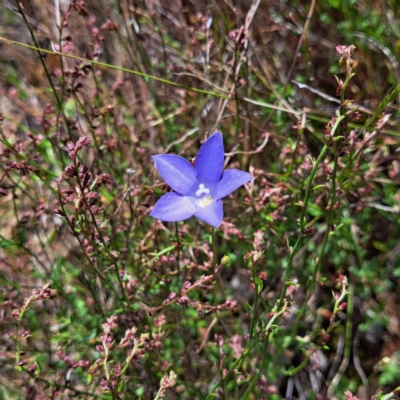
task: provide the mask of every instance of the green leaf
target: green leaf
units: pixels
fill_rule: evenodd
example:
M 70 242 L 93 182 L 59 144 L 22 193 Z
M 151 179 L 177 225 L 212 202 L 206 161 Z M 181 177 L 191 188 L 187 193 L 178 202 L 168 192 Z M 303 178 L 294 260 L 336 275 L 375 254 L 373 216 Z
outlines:
M 62 264 L 62 260 L 61 258 L 57 258 L 56 261 L 55 266 L 53 270 L 52 276 L 52 280 L 56 282 L 59 282 L 61 277 Z
M 263 288 L 263 281 L 258 277 L 257 276 L 254 280 L 254 282 L 256 286 L 258 292 L 261 292 Z

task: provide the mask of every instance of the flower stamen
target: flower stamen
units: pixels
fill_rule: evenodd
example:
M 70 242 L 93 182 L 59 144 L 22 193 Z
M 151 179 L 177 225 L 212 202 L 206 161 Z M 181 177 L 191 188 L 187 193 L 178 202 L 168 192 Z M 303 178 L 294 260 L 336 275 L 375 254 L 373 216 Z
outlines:
M 204 196 L 199 202 L 199 204 L 200 208 L 204 208 L 213 203 L 213 197 L 211 196 Z

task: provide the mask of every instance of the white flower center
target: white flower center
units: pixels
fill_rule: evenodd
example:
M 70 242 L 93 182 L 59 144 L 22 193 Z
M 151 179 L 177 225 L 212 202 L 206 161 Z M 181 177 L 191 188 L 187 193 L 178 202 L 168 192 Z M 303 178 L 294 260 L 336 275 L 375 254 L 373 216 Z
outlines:
M 213 202 L 213 198 L 210 194 L 210 189 L 206 187 L 205 186 L 205 185 L 201 183 L 199 184 L 199 188 L 196 192 L 196 196 L 200 198 L 197 204 L 198 204 L 199 207 L 203 208 L 209 205 Z
M 210 190 L 209 189 L 205 187 L 205 185 L 201 183 L 200 185 L 199 183 L 199 188 L 196 192 L 196 196 L 201 197 L 205 197 L 202 195 L 207 194 L 207 196 L 210 192 Z
M 203 208 L 213 203 L 213 199 L 212 196 L 206 196 L 202 198 L 199 202 L 199 207 Z

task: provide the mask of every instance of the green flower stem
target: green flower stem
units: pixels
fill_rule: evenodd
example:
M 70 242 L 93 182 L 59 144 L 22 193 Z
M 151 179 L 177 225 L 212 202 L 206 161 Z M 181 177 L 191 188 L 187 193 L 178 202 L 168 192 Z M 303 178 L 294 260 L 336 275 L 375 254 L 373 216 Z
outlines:
M 158 391 L 155 398 L 154 399 L 154 400 L 158 400 L 162 398 L 163 396 L 164 391 L 165 389 L 161 386 Z
M 352 344 L 353 319 L 354 305 L 354 298 L 355 288 L 353 283 L 349 283 L 349 289 L 347 295 L 348 303 L 346 308 L 347 314 L 346 325 L 345 342 L 344 357 L 350 360 L 350 355 Z
M 303 233 L 306 225 L 305 217 L 311 193 L 312 189 L 313 181 L 317 171 L 320 164 L 324 158 L 329 148 L 328 144 L 325 144 L 320 153 L 312 168 L 307 184 L 306 192 L 302 206 L 302 209 L 300 217 L 300 233 L 298 238 L 293 248 L 290 253 L 284 277 L 284 286 L 282 290 L 281 295 L 278 302 L 278 309 L 282 306 L 284 298 L 286 294 L 287 289 L 287 285 L 286 283 L 289 279 L 292 267 L 293 260 L 295 256 L 300 249 L 303 237 Z M 346 114 L 340 116 L 336 119 L 335 123 L 331 131 L 331 136 L 333 137 L 339 125 L 347 116 Z
M 305 216 L 311 192 L 313 180 L 318 169 L 319 165 L 325 156 L 329 146 L 325 144 L 313 166 L 309 177 L 305 196 L 302 207 L 300 218 L 300 233 L 298 238 L 293 248 L 290 253 L 284 277 L 284 286 L 282 290 L 281 295 L 278 302 L 278 309 L 282 306 L 284 298 L 286 294 L 287 288 L 286 282 L 288 281 L 291 272 L 292 264 L 294 257 L 300 248 L 303 236 L 303 232 L 305 227 Z
M 328 335 L 332 332 L 335 327 L 335 320 L 338 313 L 342 311 L 341 305 L 343 301 L 348 294 L 347 289 L 347 283 L 342 285 L 341 292 L 334 303 L 334 307 L 330 324 L 326 331 Z M 312 355 L 322 346 L 318 345 L 315 345 L 314 348 L 310 349 L 307 353 L 303 360 L 297 367 L 293 367 L 283 373 L 288 376 L 293 376 L 300 372 L 303 368 L 304 369 Z M 349 326 L 349 319 L 352 320 L 352 304 L 349 298 L 349 304 L 347 307 L 347 311 L 348 317 L 346 325 L 346 341 L 347 339 L 348 328 Z M 350 344 L 351 342 L 351 332 L 352 330 L 350 325 Z M 350 284 L 350 294 L 353 287 Z M 351 311 L 348 310 L 351 308 Z M 352 324 L 351 320 L 350 324 Z
M 337 198 L 336 189 L 337 176 L 338 160 L 338 156 L 335 152 L 334 160 L 333 173 L 331 181 L 332 183 L 330 198 L 330 203 L 328 213 L 328 223 L 323 242 L 321 250 L 317 261 L 314 267 L 313 276 L 310 289 L 310 295 L 311 295 L 315 287 L 317 273 L 318 273 L 320 268 L 323 257 L 325 253 L 326 248 L 330 234 L 330 228 L 333 224 L 334 216 L 334 206 L 336 202 L 336 196 Z
M 104 354 L 105 354 L 103 362 L 103 366 L 105 374 L 106 380 L 109 381 L 110 379 L 110 374 L 109 374 L 107 362 L 108 362 L 109 350 L 105 341 L 103 341 Z
M 256 322 L 257 322 L 256 313 L 258 307 L 259 297 L 259 293 L 258 286 L 256 282 L 257 277 L 256 272 L 256 267 L 254 262 L 253 261 L 252 256 L 250 256 L 249 260 L 251 265 L 249 265 L 251 268 L 253 280 L 253 282 L 255 286 L 255 295 L 252 314 L 251 316 L 250 329 L 250 339 L 253 339 L 255 335 L 255 331 L 254 333 Z
M 288 370 L 289 371 L 285 371 L 284 375 L 287 376 L 291 377 L 302 371 L 304 367 L 308 364 L 310 357 L 317 351 L 319 347 L 317 346 L 315 346 L 304 358 L 303 360 L 298 366 Z
M 178 222 L 175 222 L 175 227 L 176 239 L 177 243 L 176 250 L 177 255 L 176 256 L 177 270 L 179 271 L 180 253 L 181 244 L 180 240 L 179 231 L 179 227 Z
M 266 366 L 267 362 L 267 352 L 269 343 L 270 335 L 274 332 L 273 325 L 276 319 L 277 319 L 287 311 L 288 305 L 285 300 L 283 307 L 279 311 L 274 314 L 268 323 L 264 330 L 265 337 L 263 342 L 262 353 L 263 358 L 261 366 L 257 373 L 251 381 L 248 387 L 243 395 L 242 394 L 241 400 L 245 400 L 249 398 L 249 396 L 253 389 L 256 383 L 260 378 Z
M 378 394 L 377 396 L 377 400 L 388 400 L 398 398 L 395 392 L 399 392 L 400 390 L 400 386 L 398 386 L 393 392 L 383 395 Z
M 333 174 L 331 179 L 332 185 L 330 195 L 330 203 L 328 213 L 328 222 L 320 253 L 314 267 L 312 280 L 307 288 L 307 295 L 301 308 L 298 313 L 295 327 L 292 329 L 291 338 L 293 340 L 297 334 L 300 323 L 304 315 L 308 302 L 311 297 L 315 287 L 316 281 L 316 277 L 319 271 L 329 238 L 330 234 L 330 228 L 333 224 L 334 218 L 334 207 L 336 200 L 336 189 L 338 162 L 338 157 L 337 152 L 335 152 L 334 159 Z M 343 105 L 345 98 L 345 91 L 353 75 L 349 64 L 346 73 L 346 78 L 340 93 L 340 113 L 342 117 L 347 115 L 345 112 Z M 336 122 L 331 132 L 332 137 L 336 131 L 338 125 Z M 343 170 L 339 176 L 340 178 L 343 174 Z
M 306 110 L 303 110 L 302 118 L 300 123 L 298 123 L 298 131 L 296 139 L 296 141 L 291 161 L 287 171 L 284 176 L 285 178 L 289 178 L 294 168 L 296 158 L 299 144 L 300 142 L 300 138 L 303 136 L 306 125 L 306 119 L 307 113 L 306 115 Z
M 249 398 L 249 396 L 253 389 L 256 383 L 260 377 L 265 366 L 266 362 L 265 360 L 267 359 L 266 354 L 268 348 L 269 340 L 269 333 L 267 337 L 264 341 L 262 350 L 263 360 L 262 365 L 258 372 L 251 381 L 245 392 L 241 398 L 239 399 L 244 400 L 245 400 Z
M 236 361 L 232 363 L 228 371 L 225 376 L 218 381 L 211 390 L 209 394 L 207 395 L 206 400 L 210 400 L 215 397 L 213 394 L 216 389 L 223 383 L 226 382 L 235 369 L 239 370 L 252 349 L 261 342 L 264 336 L 263 335 L 259 335 L 252 340 L 249 340 L 248 344 L 246 348 L 242 353 L 242 354 Z M 269 341 L 269 337 L 274 327 L 273 325 L 276 319 L 280 317 L 283 313 L 287 311 L 288 306 L 286 302 L 285 303 L 281 310 L 273 315 L 264 329 L 263 334 L 267 335 L 264 339 L 265 341 L 263 347 L 264 348 Z M 260 371 L 254 381 L 253 386 L 256 381 L 261 373 Z M 263 367 L 259 370 L 262 371 L 266 363 L 263 359 Z M 263 353 L 265 357 L 266 353 Z
M 109 357 L 110 353 L 109 350 L 114 343 L 111 344 L 110 347 L 107 346 L 106 339 L 101 343 L 103 344 L 104 352 L 105 355 L 102 363 L 106 378 L 107 382 L 110 382 L 110 373 L 108 367 Z M 113 400 L 121 400 L 120 396 L 115 392 L 114 388 L 110 384 L 110 392 Z
M 137 353 L 139 349 L 143 347 L 143 341 L 141 340 L 139 341 L 137 341 L 126 360 L 125 365 L 121 371 L 120 376 L 120 377 L 124 376 L 125 373 L 132 361 L 134 357 Z
M 349 284 L 348 297 L 348 301 L 346 311 L 347 316 L 346 320 L 345 335 L 345 346 L 343 360 L 340 366 L 338 371 L 332 380 L 327 391 L 332 394 L 334 390 L 338 384 L 344 373 L 349 363 L 351 350 L 353 341 L 352 340 L 353 324 L 354 302 L 355 288 L 354 283 L 350 282 Z M 352 232 L 347 232 L 346 238 L 352 245 L 355 252 L 359 268 L 361 268 L 363 261 L 357 245 L 351 233 Z M 381 399 L 378 393 L 377 399 Z M 350 281 L 352 280 L 350 276 Z M 389 399 L 393 397 L 388 397 Z
M 333 378 L 328 388 L 328 395 L 332 394 L 340 381 L 349 363 L 352 344 L 353 317 L 354 305 L 354 284 L 349 284 L 349 288 L 347 310 L 347 315 L 345 331 L 345 346 L 344 350 L 343 359 L 336 374 Z M 335 308 L 339 303 L 339 299 L 335 304 Z M 328 329 L 326 333 L 329 333 Z
M 16 360 L 16 367 L 20 372 L 23 368 L 19 366 L 21 359 L 21 345 L 19 333 L 19 325 L 24 315 L 24 314 L 28 308 L 32 299 L 32 297 L 30 297 L 26 302 L 22 308 L 20 309 L 20 313 L 17 320 L 16 321 L 15 325 L 16 331 Z
M 213 283 L 214 287 L 213 296 L 213 305 L 216 306 L 217 304 L 217 277 L 215 276 L 217 263 L 218 255 L 217 251 L 216 238 L 216 230 L 213 226 L 212 229 L 212 235 L 211 233 L 212 239 L 213 259 L 212 268 L 214 279 Z
M 321 251 L 317 262 L 315 266 L 313 275 L 312 292 L 315 285 L 316 276 L 319 270 L 329 237 L 330 232 L 328 227 L 333 224 L 334 214 L 333 212 L 337 194 L 336 193 L 337 172 L 338 164 L 338 156 L 336 150 L 334 157 L 333 175 L 331 180 L 332 184 L 331 193 L 330 205 L 328 213 L 328 226 L 325 235 Z M 346 78 L 340 91 L 340 116 L 348 116 L 345 112 L 344 104 L 345 100 L 345 92 L 348 85 L 353 75 L 349 60 L 346 60 Z M 342 120 L 341 125 L 341 133 L 344 128 L 343 125 L 346 121 Z M 333 137 L 334 131 L 333 129 L 331 134 Z M 335 127 L 337 126 L 335 123 Z
M 215 397 L 213 394 L 216 389 L 230 376 L 234 369 L 239 368 L 252 349 L 261 341 L 261 336 L 260 336 L 254 339 L 254 341 L 249 343 L 248 347 L 244 350 L 241 356 L 233 363 L 231 365 L 227 373 L 224 378 L 221 378 L 214 386 L 206 398 L 206 400 L 210 400 L 214 398 Z

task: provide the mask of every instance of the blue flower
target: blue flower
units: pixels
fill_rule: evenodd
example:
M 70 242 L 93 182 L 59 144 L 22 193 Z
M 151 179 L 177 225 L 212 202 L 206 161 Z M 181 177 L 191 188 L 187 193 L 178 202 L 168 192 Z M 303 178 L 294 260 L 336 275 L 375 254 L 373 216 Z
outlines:
M 194 216 L 217 228 L 221 225 L 223 217 L 223 207 L 221 199 L 229 194 L 253 178 L 251 174 L 237 169 L 229 169 L 223 172 L 224 156 L 223 138 L 221 132 L 216 132 L 201 147 L 195 160 L 195 166 L 185 159 L 179 156 L 169 154 L 152 156 L 158 170 L 162 178 L 175 191 L 163 195 L 156 204 L 150 215 L 154 218 L 169 222 L 175 222 L 187 219 Z

